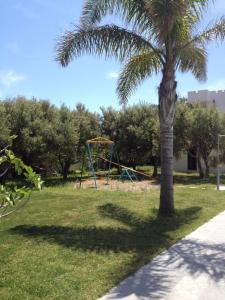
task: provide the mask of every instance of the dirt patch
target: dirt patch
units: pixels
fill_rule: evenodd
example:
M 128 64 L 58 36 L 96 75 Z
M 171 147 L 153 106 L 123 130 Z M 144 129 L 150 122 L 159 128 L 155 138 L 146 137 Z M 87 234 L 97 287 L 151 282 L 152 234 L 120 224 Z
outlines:
M 109 190 L 113 191 L 118 190 L 130 192 L 143 192 L 148 191 L 159 188 L 159 186 L 156 181 L 152 180 L 134 181 L 124 181 L 111 179 L 107 185 L 107 179 L 97 179 L 97 188 L 100 190 Z M 86 189 L 95 187 L 93 179 L 82 180 L 81 188 Z M 75 188 L 80 188 L 80 184 L 78 181 L 75 185 Z

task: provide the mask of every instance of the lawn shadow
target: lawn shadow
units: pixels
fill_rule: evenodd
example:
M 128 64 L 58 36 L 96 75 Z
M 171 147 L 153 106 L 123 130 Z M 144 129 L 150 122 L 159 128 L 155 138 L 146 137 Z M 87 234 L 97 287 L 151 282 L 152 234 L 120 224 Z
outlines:
M 60 177 L 55 177 L 51 178 L 47 177 L 48 178 L 43 178 L 44 182 L 44 186 L 47 187 L 64 186 L 69 183 L 73 183 L 77 181 L 78 179 L 79 178 L 75 176 L 71 176 L 66 179 L 66 180 Z
M 28 238 L 36 239 L 39 242 L 43 241 L 74 249 L 82 249 L 85 251 L 94 251 L 98 253 L 104 253 L 111 251 L 116 253 L 123 252 L 127 253 L 132 251 L 134 255 L 129 264 L 125 266 L 120 266 L 116 271 L 117 282 L 134 272 L 150 260 L 154 256 L 162 251 L 163 249 L 168 248 L 175 242 L 172 232 L 188 223 L 192 223 L 199 215 L 201 208 L 196 206 L 181 210 L 177 210 L 176 214 L 172 217 L 166 218 L 154 217 L 144 218 L 121 206 L 110 203 L 97 208 L 102 217 L 116 220 L 127 226 L 116 227 L 82 227 L 56 226 L 50 225 L 42 226 L 22 225 L 14 227 L 10 231 L 11 234 L 23 235 Z M 169 284 L 168 279 L 164 272 L 160 272 L 157 268 L 157 276 L 151 279 L 149 283 L 144 283 L 150 285 L 150 289 L 156 289 L 164 293 L 168 290 Z M 138 288 L 138 284 L 143 284 L 144 277 L 141 275 L 134 286 Z
M 193 185 L 210 184 L 216 184 L 216 178 L 214 175 L 210 175 L 210 177 L 209 178 L 205 178 L 201 179 L 197 174 L 195 175 L 191 174 L 184 174 L 180 175 L 176 174 L 172 177 L 174 178 L 174 183 L 176 184 L 189 185 Z
M 167 218 L 163 218 L 157 217 L 144 219 L 131 212 L 125 208 L 114 204 L 109 203 L 105 205 L 98 207 L 98 211 L 102 216 L 117 220 L 129 226 L 129 230 L 123 227 L 112 228 L 104 227 L 97 227 L 93 226 L 89 227 L 69 227 L 49 225 L 43 226 L 22 225 L 14 227 L 10 231 L 15 234 L 20 234 L 28 237 L 46 241 L 50 243 L 56 243 L 63 246 L 77 249 L 81 248 L 90 251 L 103 251 L 128 252 L 134 249 L 138 254 L 138 252 L 147 250 L 151 253 L 162 247 L 168 247 L 171 243 L 171 238 L 169 233 L 175 230 L 185 224 L 190 223 L 196 218 L 201 209 L 200 207 L 193 207 L 178 211 L 173 217 Z

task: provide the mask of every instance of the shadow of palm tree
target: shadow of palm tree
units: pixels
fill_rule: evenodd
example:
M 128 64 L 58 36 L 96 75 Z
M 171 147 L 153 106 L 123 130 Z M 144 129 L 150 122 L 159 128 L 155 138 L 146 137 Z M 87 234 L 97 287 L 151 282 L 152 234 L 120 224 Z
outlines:
M 17 226 L 11 229 L 11 232 L 15 234 L 21 234 L 27 237 L 34 238 L 52 243 L 56 243 L 63 246 L 77 249 L 81 248 L 84 250 L 104 251 L 108 250 L 118 252 L 127 252 L 133 250 L 137 252 L 146 251 L 153 253 L 160 248 L 168 247 L 172 242 L 172 238 L 168 233 L 175 230 L 182 225 L 193 221 L 197 216 L 201 208 L 199 207 L 193 207 L 180 211 L 173 217 L 167 218 L 168 219 L 157 217 L 155 218 L 143 219 L 143 217 L 139 217 L 125 208 L 112 204 L 106 204 L 106 205 L 98 207 L 98 211 L 102 216 L 115 219 L 131 227 L 128 229 L 121 227 L 113 228 L 97 227 L 93 226 L 89 227 L 69 227 L 48 225 L 44 226 L 37 226 L 23 225 Z
M 205 299 L 224 299 L 225 257 L 225 245 L 220 243 L 214 244 L 194 240 L 190 238 L 186 238 L 177 243 L 159 256 L 155 258 L 148 264 L 141 268 L 138 272 L 124 280 L 105 297 L 101 300 L 126 299 L 124 298 L 132 296 L 132 299 L 149 299 L 153 300 L 162 299 L 182 299 L 192 299 L 191 293 L 193 288 L 195 297 L 199 294 Z M 186 291 L 189 291 L 189 298 L 187 298 Z M 173 290 L 173 295 L 169 294 Z
M 201 179 L 198 174 L 194 175 L 188 175 L 190 174 L 184 175 L 185 174 L 180 175 L 176 174 L 174 176 L 174 183 L 176 184 L 189 185 L 193 185 L 210 184 L 216 184 L 216 177 L 213 175 L 207 178 L 203 178 Z
M 201 207 L 193 207 L 177 211 L 173 217 L 165 218 L 156 217 L 154 218 L 144 218 L 130 211 L 123 207 L 109 203 L 98 207 L 98 211 L 104 218 L 111 218 L 119 221 L 126 225 L 126 228 L 122 227 L 113 228 L 103 227 L 74 227 L 52 226 L 48 225 L 44 226 L 37 226 L 23 225 L 17 226 L 11 229 L 11 233 L 22 235 L 29 238 L 34 238 L 40 241 L 45 241 L 74 249 L 82 249 L 86 251 L 107 252 L 105 251 L 124 252 L 128 252 L 133 251 L 135 254 L 133 260 L 125 268 L 121 265 L 121 270 L 117 270 L 118 276 L 118 282 L 122 279 L 135 271 L 149 261 L 150 258 L 165 249 L 170 247 L 175 241 L 171 233 L 185 224 L 193 222 L 200 212 Z M 156 276 L 150 280 L 146 287 L 148 293 L 156 289 L 164 293 L 169 289 L 169 280 L 163 272 L 159 273 L 158 267 Z M 140 284 L 140 290 L 142 289 L 144 277 L 141 276 L 133 286 Z M 121 293 L 129 294 L 131 289 L 124 288 Z M 144 290 L 139 294 L 144 297 Z

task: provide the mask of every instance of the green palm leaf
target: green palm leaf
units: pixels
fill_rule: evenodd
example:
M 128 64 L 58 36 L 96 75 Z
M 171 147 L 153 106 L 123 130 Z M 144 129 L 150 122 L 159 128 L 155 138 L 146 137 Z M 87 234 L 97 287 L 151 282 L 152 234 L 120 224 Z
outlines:
M 161 65 L 159 58 L 153 51 L 150 51 L 133 57 L 129 60 L 123 69 L 120 75 L 118 82 L 117 92 L 119 96 L 121 103 L 126 103 L 129 97 L 139 84 L 154 73 L 159 72 Z
M 84 29 L 79 27 L 75 27 L 75 29 L 71 31 L 66 32 L 64 36 L 59 40 L 57 47 L 57 55 L 56 59 L 63 67 L 67 66 L 72 59 L 81 56 L 82 54 L 86 54 L 105 55 L 105 57 L 114 57 L 119 60 L 122 61 L 133 55 L 137 54 L 144 50 L 153 47 L 150 43 L 142 37 L 134 32 L 132 32 L 114 25 L 110 26 L 103 26 L 95 28 L 88 28 Z
M 205 49 L 205 48 L 195 46 L 195 45 L 192 44 L 190 45 L 179 52 L 178 67 L 181 72 L 184 72 L 191 71 L 197 80 L 203 81 L 206 80 L 206 74 L 207 68 L 206 70 L 207 62 L 207 53 Z
M 183 48 L 187 47 L 191 44 L 198 43 L 202 45 L 204 45 L 212 41 L 220 40 L 220 41 L 225 39 L 225 16 L 224 16 L 219 19 L 219 20 L 215 22 L 211 25 L 208 25 L 207 28 L 200 33 L 197 34 L 193 36 L 191 40 L 190 40 L 181 47 Z
M 88 26 L 88 27 L 96 24 L 100 22 L 106 15 L 110 15 L 114 14 L 121 17 L 126 23 L 131 24 L 135 28 L 142 32 L 151 28 L 152 24 L 151 18 L 146 9 L 146 2 L 148 1 L 142 0 L 137 1 L 135 0 L 126 1 L 128 0 L 86 0 L 83 9 L 81 19 L 81 23 L 84 27 Z

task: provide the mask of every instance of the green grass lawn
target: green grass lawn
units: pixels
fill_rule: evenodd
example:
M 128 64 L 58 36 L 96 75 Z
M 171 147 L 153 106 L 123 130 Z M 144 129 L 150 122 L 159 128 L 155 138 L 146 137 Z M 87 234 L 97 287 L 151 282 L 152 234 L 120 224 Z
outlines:
M 45 188 L 42 192 L 33 194 L 32 200 L 23 210 L 1 221 L 0 226 L 0 300 L 13 299 L 19 300 L 32 299 L 66 299 L 87 300 L 96 299 L 102 295 L 122 279 L 139 268 L 153 257 L 225 209 L 225 193 L 215 191 L 212 184 L 190 180 L 190 185 L 187 179 L 178 177 L 175 192 L 176 213 L 173 217 L 166 219 L 157 218 L 157 211 L 159 194 L 158 190 L 146 193 L 107 192 L 92 190 L 74 190 L 72 184 Z

